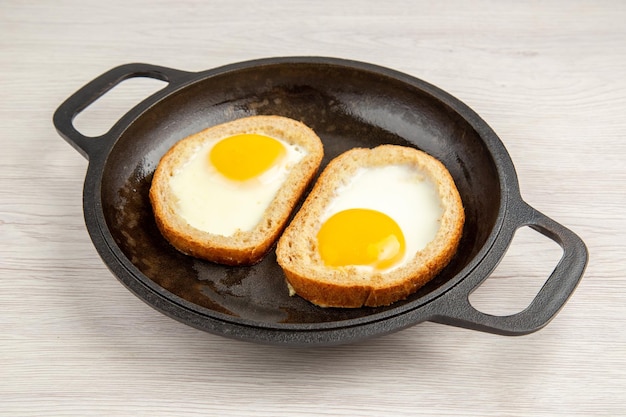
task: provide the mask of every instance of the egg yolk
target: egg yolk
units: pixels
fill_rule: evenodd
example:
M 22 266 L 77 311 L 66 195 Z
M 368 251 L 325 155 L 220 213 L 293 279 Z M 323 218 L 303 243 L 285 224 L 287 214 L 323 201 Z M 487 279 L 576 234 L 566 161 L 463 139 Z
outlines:
M 275 139 L 267 136 L 256 134 L 240 134 L 228 137 L 218 142 L 211 150 L 209 156 L 210 163 L 223 175 L 231 180 L 244 181 L 256 177 L 260 175 L 272 167 L 278 160 L 286 154 L 286 150 L 282 143 Z
M 324 263 L 329 266 L 335 267 L 351 265 L 368 265 L 378 269 L 387 269 L 402 259 L 405 252 L 405 240 L 401 229 L 392 218 L 381 212 L 369 209 L 354 208 L 338 212 L 325 221 L 317 235 L 319 252 Z

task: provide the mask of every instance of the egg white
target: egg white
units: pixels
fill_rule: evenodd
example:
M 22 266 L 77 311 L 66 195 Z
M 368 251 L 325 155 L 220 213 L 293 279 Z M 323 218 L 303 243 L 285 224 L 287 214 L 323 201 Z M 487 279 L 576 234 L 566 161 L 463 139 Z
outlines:
M 288 143 L 275 137 L 286 148 L 286 154 L 272 167 L 259 176 L 243 182 L 229 179 L 219 173 L 209 161 L 209 152 L 221 139 L 206 143 L 199 147 L 187 162 L 177 170 L 170 180 L 170 187 L 177 201 L 178 213 L 191 227 L 217 235 L 231 236 L 239 230 L 245 232 L 253 230 L 262 218 L 265 211 L 287 178 L 291 169 L 295 165 L 306 155 L 306 151 L 300 147 Z
M 391 217 L 399 226 L 404 234 L 406 251 L 402 260 L 385 270 L 387 272 L 400 267 L 414 257 L 416 253 L 425 248 L 435 237 L 439 228 L 439 221 L 443 213 L 443 207 L 435 186 L 431 180 L 418 170 L 407 165 L 389 165 L 385 166 L 361 168 L 344 184 L 338 187 L 334 196 L 327 206 L 321 218 L 321 224 L 337 212 L 353 208 L 361 208 L 377 210 Z M 357 266 L 358 269 L 373 270 L 372 266 Z

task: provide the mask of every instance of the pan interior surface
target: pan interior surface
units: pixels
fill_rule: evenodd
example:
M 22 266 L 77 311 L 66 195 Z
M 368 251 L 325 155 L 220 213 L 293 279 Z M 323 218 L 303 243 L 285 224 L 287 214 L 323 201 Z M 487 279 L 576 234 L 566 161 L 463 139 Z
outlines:
M 430 294 L 449 285 L 461 271 L 471 263 L 486 244 L 495 227 L 500 209 L 501 189 L 496 163 L 484 140 L 464 115 L 421 86 L 383 73 L 345 66 L 324 64 L 284 64 L 278 63 L 206 74 L 154 104 L 127 128 L 112 147 L 104 166 L 101 187 L 102 208 L 107 229 L 118 248 L 138 272 L 169 292 L 202 310 L 258 323 L 308 324 L 337 322 L 369 316 L 413 303 L 417 306 L 427 302 Z M 170 246 L 157 230 L 148 196 L 153 172 L 163 154 L 178 140 L 212 125 L 255 114 L 280 115 L 302 121 L 314 130 L 323 141 L 325 154 L 320 171 L 332 158 L 353 147 L 372 147 L 385 143 L 416 147 L 440 159 L 454 177 L 466 210 L 466 222 L 460 247 L 454 259 L 436 278 L 405 300 L 386 307 L 349 309 L 320 308 L 296 296 L 290 297 L 273 248 L 259 264 L 247 267 L 226 267 L 183 255 Z

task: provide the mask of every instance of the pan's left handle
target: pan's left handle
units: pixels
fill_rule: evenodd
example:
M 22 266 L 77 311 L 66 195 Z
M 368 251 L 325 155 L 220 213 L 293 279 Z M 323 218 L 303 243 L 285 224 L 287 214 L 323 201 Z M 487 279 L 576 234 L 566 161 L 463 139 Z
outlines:
M 147 77 L 167 82 L 168 85 L 181 82 L 192 73 L 165 67 L 142 63 L 130 63 L 113 68 L 102 74 L 82 87 L 61 104 L 54 114 L 53 122 L 58 133 L 72 146 L 87 159 L 100 148 L 110 131 L 96 137 L 88 137 L 80 133 L 74 126 L 73 121 L 77 115 L 94 102 L 123 81 L 134 77 Z

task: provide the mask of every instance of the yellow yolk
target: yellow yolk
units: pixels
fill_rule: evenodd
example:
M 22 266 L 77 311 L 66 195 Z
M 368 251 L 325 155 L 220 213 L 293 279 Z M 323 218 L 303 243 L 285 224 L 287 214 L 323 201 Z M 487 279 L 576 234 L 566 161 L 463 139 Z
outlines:
M 210 163 L 223 175 L 228 178 L 233 180 L 244 181 L 259 176 L 269 169 L 282 157 L 286 154 L 285 147 L 277 140 L 270 137 L 257 134 L 238 134 L 224 139 L 217 143 L 211 150 L 209 156 Z
M 381 212 L 369 209 L 354 208 L 338 212 L 329 218 L 322 226 L 317 236 L 320 255 L 326 265 L 334 267 L 353 265 L 368 265 L 378 269 L 387 269 L 402 259 L 405 252 L 405 240 L 402 231 L 398 225 L 392 218 Z

